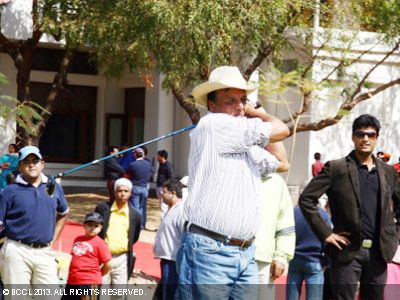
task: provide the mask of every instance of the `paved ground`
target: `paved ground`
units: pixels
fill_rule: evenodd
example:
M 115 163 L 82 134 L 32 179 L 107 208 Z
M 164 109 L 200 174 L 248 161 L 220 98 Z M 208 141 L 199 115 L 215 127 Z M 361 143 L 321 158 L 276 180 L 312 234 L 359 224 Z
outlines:
M 65 194 L 70 207 L 69 218 L 75 221 L 82 222 L 86 214 L 94 210 L 97 203 L 101 201 L 108 201 L 108 197 L 104 194 L 86 193 L 81 193 L 77 194 Z M 156 233 L 156 229 L 159 227 L 160 221 L 160 212 L 158 199 L 154 198 L 149 198 L 148 201 L 147 218 L 146 229 L 141 231 L 140 240 L 141 241 L 153 244 Z M 134 273 L 129 282 L 133 284 L 141 284 L 147 285 L 146 288 L 148 292 L 153 293 L 157 282 L 155 279 L 145 274 L 139 270 L 135 269 Z M 58 257 L 61 262 L 62 270 L 60 276 L 63 280 L 67 275 L 69 262 L 70 259 L 69 254 L 63 253 L 59 253 Z
M 83 222 L 84 216 L 95 209 L 97 203 L 103 201 L 108 201 L 108 197 L 104 194 L 84 193 L 77 194 L 65 194 L 68 201 L 70 208 L 69 218 L 75 221 L 79 222 Z M 149 243 L 153 243 L 155 238 L 156 230 L 159 226 L 160 222 L 160 217 L 159 204 L 158 199 L 154 198 L 148 198 L 147 218 L 146 229 L 141 232 L 140 239 L 141 241 Z

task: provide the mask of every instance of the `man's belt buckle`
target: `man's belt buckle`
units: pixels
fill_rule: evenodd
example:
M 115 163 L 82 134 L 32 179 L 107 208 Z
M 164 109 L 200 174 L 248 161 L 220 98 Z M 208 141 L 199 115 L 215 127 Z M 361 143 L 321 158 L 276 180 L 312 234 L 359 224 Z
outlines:
M 367 248 L 368 249 L 372 247 L 372 240 L 368 239 L 364 239 L 362 242 L 362 246 L 363 248 Z
M 240 248 L 244 248 L 247 244 L 248 241 L 247 240 L 243 240 L 240 246 Z

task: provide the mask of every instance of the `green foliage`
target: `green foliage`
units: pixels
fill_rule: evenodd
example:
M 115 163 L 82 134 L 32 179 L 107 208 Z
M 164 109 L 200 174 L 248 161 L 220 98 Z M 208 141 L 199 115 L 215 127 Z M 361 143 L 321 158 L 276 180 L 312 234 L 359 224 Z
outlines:
M 172 1 L 166 0 L 144 1 L 127 0 L 125 1 L 114 1 L 112 7 L 103 8 L 100 4 L 92 7 L 93 17 L 86 28 L 86 36 L 88 43 L 96 49 L 99 61 L 106 73 L 112 75 L 121 74 L 122 70 L 127 67 L 145 74 L 155 69 L 165 74 L 164 87 L 189 86 L 205 79 L 212 68 L 224 64 L 237 64 L 243 69 L 248 66 L 243 59 L 254 57 L 262 43 L 270 44 L 274 51 L 287 44 L 283 34 L 288 26 L 302 26 L 304 21 L 299 17 L 301 9 L 310 6 L 309 1 L 302 0 L 288 1 L 245 0 L 241 1 L 231 0 L 182 0 Z
M 223 64 L 238 65 L 244 73 L 256 56 L 260 56 L 268 66 L 281 66 L 283 57 L 295 57 L 296 63 L 291 70 L 282 72 L 270 67 L 261 88 L 265 97 L 286 93 L 289 88 L 294 88 L 304 96 L 316 95 L 315 91 L 333 90 L 341 102 L 348 100 L 357 90 L 373 88 L 361 74 L 355 74 L 353 66 L 359 60 L 353 50 L 360 43 L 359 34 L 363 29 L 382 33 L 388 44 L 397 39 L 400 32 L 400 1 L 396 0 L 331 0 L 321 1 L 319 30 L 313 27 L 316 2 L 307 0 L 154 0 L 148 1 L 126 0 L 38 0 L 36 25 L 59 40 L 63 39 L 68 47 L 88 47 L 94 54 L 103 73 L 110 76 L 119 76 L 127 69 L 137 72 L 148 86 L 152 85 L 152 71 L 164 73 L 163 87 L 169 89 L 176 88 L 189 90 L 196 84 L 205 80 L 212 69 Z M 315 76 L 315 70 L 328 75 Z M 266 52 L 264 56 L 260 55 L 261 50 Z M 348 112 L 339 112 L 340 116 Z
M 42 107 L 34 102 L 22 102 L 12 97 L 0 94 L 0 117 L 6 120 L 15 118 L 17 124 L 21 127 L 28 133 L 33 136 L 35 136 L 38 134 L 37 129 L 35 125 L 37 121 L 41 121 L 43 119 L 38 112 L 44 111 L 51 114 Z M 4 75 L 0 73 L 0 84 L 4 84 L 8 83 L 7 79 Z M 3 127 L 6 125 L 2 125 Z

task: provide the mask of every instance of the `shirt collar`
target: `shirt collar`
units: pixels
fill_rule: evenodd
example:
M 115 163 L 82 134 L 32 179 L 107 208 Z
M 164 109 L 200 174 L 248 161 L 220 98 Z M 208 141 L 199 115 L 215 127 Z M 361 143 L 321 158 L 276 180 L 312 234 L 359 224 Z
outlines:
M 122 208 L 122 209 L 119 210 L 117 205 L 116 202 L 117 201 L 114 201 L 111 207 L 110 211 L 113 212 L 121 212 L 125 214 L 126 215 L 130 214 L 129 213 L 129 209 L 128 204 L 127 202 Z
M 29 185 L 29 183 L 23 179 L 22 175 L 20 174 L 18 174 L 15 182 L 21 184 L 25 185 Z M 41 174 L 41 182 L 45 184 L 48 182 L 48 177 L 42 173 Z

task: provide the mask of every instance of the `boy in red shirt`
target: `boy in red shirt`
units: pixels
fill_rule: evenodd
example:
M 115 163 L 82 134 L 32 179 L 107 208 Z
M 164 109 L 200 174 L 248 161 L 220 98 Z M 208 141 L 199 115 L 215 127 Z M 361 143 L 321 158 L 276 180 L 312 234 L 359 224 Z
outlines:
M 107 245 L 104 240 L 97 236 L 100 231 L 101 231 L 103 222 L 101 215 L 95 212 L 87 214 L 84 221 L 85 235 L 79 236 L 74 240 L 73 246 L 71 252 L 72 258 L 69 270 L 69 274 L 64 296 L 61 299 L 97 299 L 99 294 L 99 288 L 102 283 L 102 275 L 105 275 L 110 269 L 109 261 L 110 261 L 112 257 Z

